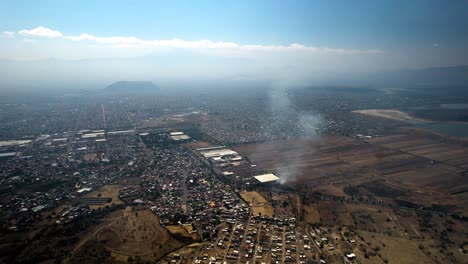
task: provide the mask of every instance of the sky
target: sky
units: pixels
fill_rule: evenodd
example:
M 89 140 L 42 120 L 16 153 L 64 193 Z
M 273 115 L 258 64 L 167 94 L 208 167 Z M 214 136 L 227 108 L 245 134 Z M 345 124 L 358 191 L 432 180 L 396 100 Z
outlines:
M 338 76 L 408 69 L 468 65 L 468 1 L 399 0 L 337 1 L 269 1 L 253 0 L 219 1 L 44 1 L 0 0 L 0 71 L 2 84 L 55 83 L 63 84 L 80 82 L 84 84 L 101 84 L 121 80 L 202 80 L 206 79 L 247 80 L 266 80 L 274 78 L 309 81 L 333 79 Z

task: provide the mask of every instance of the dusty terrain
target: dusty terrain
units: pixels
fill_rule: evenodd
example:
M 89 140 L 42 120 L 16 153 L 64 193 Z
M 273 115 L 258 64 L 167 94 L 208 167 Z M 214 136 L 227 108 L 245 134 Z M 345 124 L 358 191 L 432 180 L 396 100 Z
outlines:
M 169 232 L 164 227 L 160 226 L 158 217 L 153 214 L 150 210 L 134 210 L 129 208 L 116 212 L 108 221 L 104 221 L 87 235 L 78 245 L 74 253 L 70 259 L 70 263 L 78 263 L 84 261 L 88 257 L 87 261 L 95 262 L 89 249 L 95 251 L 94 247 L 89 247 L 88 244 L 99 244 L 103 246 L 100 250 L 111 254 L 113 261 L 119 263 L 126 263 L 129 258 L 137 258 L 146 261 L 150 261 L 159 259 L 168 253 L 182 246 L 184 244 L 171 236 Z M 100 254 L 105 256 L 105 253 Z
M 119 190 L 123 187 L 120 185 L 106 185 L 85 195 L 85 197 L 108 197 L 112 198 L 112 201 L 108 203 L 100 205 L 90 205 L 88 206 L 92 209 L 97 209 L 112 205 L 113 204 L 118 205 L 123 203 L 119 198 Z
M 240 194 L 243 199 L 251 205 L 253 215 L 257 215 L 261 214 L 263 216 L 272 216 L 273 214 L 273 209 L 271 205 L 266 199 L 257 192 L 241 192 Z
M 406 121 L 406 122 L 414 120 L 422 120 L 422 119 L 412 116 L 407 113 L 403 112 L 399 110 L 389 109 L 368 109 L 364 110 L 356 110 L 351 112 L 362 114 L 378 117 L 386 118 L 401 121 Z
M 242 145 L 235 149 L 263 168 L 276 173 L 285 180 L 285 184 L 301 194 L 301 198 L 299 219 L 307 224 L 331 227 L 329 236 L 334 237 L 334 227 L 342 231 L 342 236 L 354 242 L 340 242 L 341 237 L 333 244 L 342 252 L 354 252 L 362 263 L 466 263 L 468 259 L 466 252 L 466 220 L 460 219 L 461 215 L 467 217 L 468 180 L 466 172 L 468 168 L 468 153 L 465 141 L 451 139 L 422 131 L 404 129 L 374 138 L 365 139 L 331 136 L 309 139 L 282 141 L 270 143 Z M 332 256 L 336 253 L 325 246 L 323 251 Z
M 175 237 L 184 239 L 187 238 L 193 241 L 200 241 L 201 239 L 200 234 L 194 230 L 194 229 L 192 225 L 169 225 L 164 227 Z
M 326 195 L 348 197 L 352 194 L 344 192 L 345 188 L 351 186 L 357 188 L 357 192 L 365 198 L 372 200 L 385 200 L 389 202 L 396 200 L 409 201 L 419 205 L 430 206 L 434 203 L 460 213 L 465 212 L 466 201 L 460 199 L 468 189 L 468 178 L 464 176 L 468 165 L 468 154 L 465 143 L 449 140 L 436 136 L 408 130 L 404 132 L 363 140 L 344 137 L 329 136 L 310 139 L 282 141 L 272 143 L 243 145 L 236 149 L 255 163 L 269 171 L 274 172 L 285 180 L 286 184 L 297 188 L 308 193 L 319 192 Z

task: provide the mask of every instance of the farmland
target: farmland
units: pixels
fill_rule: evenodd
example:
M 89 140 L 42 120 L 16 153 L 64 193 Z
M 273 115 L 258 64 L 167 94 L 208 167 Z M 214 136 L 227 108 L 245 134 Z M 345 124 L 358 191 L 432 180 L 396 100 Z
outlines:
M 404 259 L 407 264 L 423 259 L 428 263 L 458 263 L 466 261 L 465 249 L 465 222 L 454 219 L 453 214 L 466 217 L 468 181 L 465 174 L 468 167 L 468 154 L 465 141 L 440 136 L 433 133 L 411 129 L 402 129 L 377 137 L 356 139 L 348 137 L 328 136 L 239 146 L 236 150 L 245 155 L 255 164 L 282 177 L 283 183 L 301 196 L 299 219 L 305 223 L 330 227 L 329 232 L 333 233 L 334 228 L 342 229 L 349 227 L 344 236 L 354 242 L 348 245 L 337 242 L 336 246 L 343 251 L 353 250 L 363 263 L 397 263 Z
M 463 175 L 468 166 L 468 154 L 465 149 L 464 143 L 451 140 L 418 131 L 406 130 L 399 133 L 394 133 L 379 137 L 367 139 L 357 139 L 333 136 L 283 141 L 265 144 L 254 144 L 244 145 L 237 148 L 239 152 L 247 156 L 255 163 L 262 167 L 279 175 L 287 185 L 312 192 L 316 191 L 327 195 L 349 197 L 354 195 L 364 197 L 370 200 L 385 200 L 390 203 L 397 199 L 411 202 L 419 205 L 430 206 L 434 203 L 460 213 L 464 213 L 463 205 L 467 202 L 460 199 L 468 188 L 468 179 Z

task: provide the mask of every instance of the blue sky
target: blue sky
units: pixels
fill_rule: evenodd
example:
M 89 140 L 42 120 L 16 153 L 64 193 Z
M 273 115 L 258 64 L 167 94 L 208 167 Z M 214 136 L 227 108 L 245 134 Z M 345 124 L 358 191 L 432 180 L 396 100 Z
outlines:
M 210 74 L 222 76 L 261 76 L 267 78 L 281 74 L 288 75 L 294 73 L 298 79 L 311 74 L 323 76 L 358 71 L 362 72 L 468 64 L 468 1 L 434 1 L 428 0 L 394 1 L 262 1 L 258 0 L 238 1 L 0 1 L 0 29 L 3 33 L 0 40 L 0 70 L 16 79 L 21 75 L 13 70 L 21 68 L 20 64 L 27 64 L 31 78 L 49 78 L 54 66 L 37 68 L 30 61 L 54 59 L 60 61 L 62 68 L 83 71 L 77 60 L 92 60 L 96 70 L 106 65 L 106 61 L 113 60 L 113 64 L 118 66 L 113 74 L 131 78 L 153 78 L 149 72 L 155 72 L 156 77 L 178 78 L 178 76 L 207 78 Z M 107 81 L 115 77 L 109 73 L 104 75 Z M 184 74 L 175 72 L 180 68 L 184 69 Z M 141 60 L 141 68 L 134 60 Z M 63 78 L 68 78 L 64 69 Z

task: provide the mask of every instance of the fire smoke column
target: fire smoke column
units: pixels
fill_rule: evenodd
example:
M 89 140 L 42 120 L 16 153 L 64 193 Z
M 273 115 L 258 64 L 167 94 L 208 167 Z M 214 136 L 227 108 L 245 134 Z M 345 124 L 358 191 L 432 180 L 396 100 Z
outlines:
M 276 122 L 284 122 L 288 120 L 294 120 L 291 126 L 300 130 L 300 134 L 299 138 L 302 140 L 317 140 L 319 127 L 323 124 L 323 119 L 321 115 L 312 111 L 298 111 L 294 106 L 294 102 L 292 102 L 288 91 L 291 87 L 295 87 L 294 83 L 283 82 L 275 85 L 270 91 L 269 98 L 270 108 L 275 116 L 282 115 L 284 119 L 276 119 Z M 286 153 L 279 153 L 280 158 L 275 165 L 275 171 L 280 178 L 279 183 L 283 184 L 289 181 L 293 181 L 302 175 L 302 171 L 301 166 L 303 166 L 305 157 L 305 153 L 310 153 L 316 150 L 314 148 L 311 144 L 300 144 L 295 147 L 293 157 Z
M 102 112 L 102 124 L 104 129 L 106 129 L 106 120 L 105 113 L 105 109 L 103 104 L 101 104 Z

